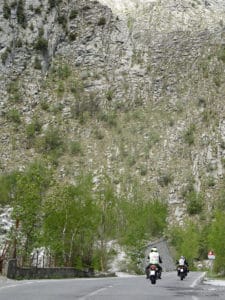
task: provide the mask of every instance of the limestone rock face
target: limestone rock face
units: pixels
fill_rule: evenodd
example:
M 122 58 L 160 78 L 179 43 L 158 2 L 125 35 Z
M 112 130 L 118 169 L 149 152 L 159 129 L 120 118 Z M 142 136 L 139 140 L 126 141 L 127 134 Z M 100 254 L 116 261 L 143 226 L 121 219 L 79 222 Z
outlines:
M 187 212 L 187 203 L 185 196 L 191 185 L 196 193 L 204 193 L 206 204 L 205 210 L 212 208 L 216 187 L 220 187 L 224 173 L 225 137 L 224 115 L 225 73 L 224 23 L 225 17 L 225 2 L 221 0 L 125 0 L 121 1 L 111 0 L 79 0 L 61 1 L 38 0 L 8 1 L 0 0 L 0 132 L 1 154 L 0 166 L 2 173 L 23 168 L 35 159 L 41 159 L 44 154 L 43 141 L 50 128 L 56 128 L 63 138 L 65 147 L 57 161 L 56 176 L 58 180 L 72 181 L 83 170 L 93 172 L 97 183 L 102 174 L 108 174 L 115 184 L 118 193 L 132 193 L 136 180 L 143 186 L 142 192 L 145 198 L 161 197 L 168 202 L 170 210 L 169 221 L 180 221 Z M 70 142 L 76 142 L 82 149 L 71 156 Z M 31 135 L 29 125 L 36 123 L 40 125 Z

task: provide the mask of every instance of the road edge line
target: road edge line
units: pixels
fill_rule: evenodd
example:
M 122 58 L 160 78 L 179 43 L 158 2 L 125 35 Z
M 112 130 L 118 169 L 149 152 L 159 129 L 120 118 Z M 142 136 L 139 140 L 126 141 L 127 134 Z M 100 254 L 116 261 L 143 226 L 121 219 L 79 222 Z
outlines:
M 202 280 L 203 281 L 204 278 L 206 274 L 206 272 L 205 272 L 199 276 L 190 286 L 192 288 L 199 284 Z

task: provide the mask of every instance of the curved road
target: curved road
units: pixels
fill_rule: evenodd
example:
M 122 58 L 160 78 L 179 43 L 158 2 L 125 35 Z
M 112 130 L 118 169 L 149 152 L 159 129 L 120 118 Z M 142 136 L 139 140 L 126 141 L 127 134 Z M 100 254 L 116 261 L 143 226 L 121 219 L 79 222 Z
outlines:
M 0 284 L 0 299 L 3 300 L 76 300 L 144 300 L 166 300 L 182 299 L 185 300 L 201 300 L 206 299 L 214 300 L 225 299 L 225 287 L 211 287 L 200 283 L 204 273 L 198 272 L 190 272 L 187 277 L 182 281 L 178 278 L 175 272 L 169 272 L 167 273 L 163 273 L 163 278 L 157 281 L 156 285 L 152 285 L 151 282 L 142 276 L 115 278 L 68 279 L 54 280 L 6 281 L 5 284 Z

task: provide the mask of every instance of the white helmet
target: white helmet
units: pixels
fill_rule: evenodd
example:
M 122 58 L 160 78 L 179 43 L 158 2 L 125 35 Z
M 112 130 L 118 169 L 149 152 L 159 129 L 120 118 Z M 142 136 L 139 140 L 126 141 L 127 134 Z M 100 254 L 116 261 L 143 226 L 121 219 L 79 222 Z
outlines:
M 151 252 L 158 252 L 158 249 L 156 247 L 152 247 L 154 248 L 151 248 Z

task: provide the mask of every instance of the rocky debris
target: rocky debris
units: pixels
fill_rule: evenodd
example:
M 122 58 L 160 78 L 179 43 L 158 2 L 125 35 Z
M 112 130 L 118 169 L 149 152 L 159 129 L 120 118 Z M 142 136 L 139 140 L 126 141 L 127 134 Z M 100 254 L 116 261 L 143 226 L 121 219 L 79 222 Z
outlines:
M 6 244 L 6 239 L 11 227 L 12 227 L 13 223 L 11 217 L 12 208 L 11 208 L 7 206 L 5 207 L 0 209 L 0 255 L 3 250 Z

